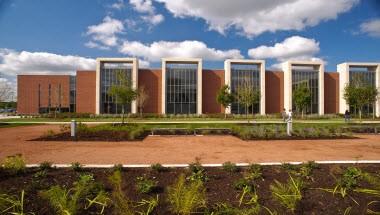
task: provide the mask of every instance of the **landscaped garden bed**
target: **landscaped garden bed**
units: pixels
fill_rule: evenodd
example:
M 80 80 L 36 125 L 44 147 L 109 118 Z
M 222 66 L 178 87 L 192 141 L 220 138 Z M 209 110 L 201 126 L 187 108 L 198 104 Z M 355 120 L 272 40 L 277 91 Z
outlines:
M 48 131 L 40 137 L 33 140 L 42 141 L 120 141 L 141 140 L 150 135 L 233 135 L 244 140 L 291 140 L 314 139 L 344 139 L 355 138 L 351 133 L 377 133 L 380 129 L 379 125 L 353 124 L 346 124 L 342 126 L 341 124 L 319 124 L 295 123 L 293 126 L 292 136 L 288 136 L 286 130 L 286 124 L 279 123 L 241 124 L 224 123 L 186 124 L 142 124 L 128 123 L 126 124 L 105 124 L 94 126 L 88 126 L 84 124 L 78 124 L 77 135 L 75 138 L 71 137 L 69 125 L 62 125 L 59 132 L 55 132 L 51 130 Z
M 81 168 L 80 163 L 73 164 L 71 168 L 51 168 L 47 162 L 40 167 L 23 169 L 19 162 L 7 161 L 0 173 L 0 210 L 8 212 L 20 212 L 20 206 L 11 207 L 12 205 L 7 199 L 18 201 L 24 192 L 23 207 L 23 212 L 33 212 L 37 214 L 116 214 L 188 214 L 192 213 L 203 214 L 325 214 L 365 214 L 371 211 L 380 212 L 380 185 L 379 164 L 317 164 L 310 162 L 298 166 L 287 164 L 272 166 L 252 165 L 248 167 L 237 167 L 232 163 L 225 163 L 223 167 L 205 168 L 196 163 L 191 164 L 189 168 L 164 168 L 157 164 L 149 168 L 122 168 L 118 166 L 107 169 L 99 169 Z

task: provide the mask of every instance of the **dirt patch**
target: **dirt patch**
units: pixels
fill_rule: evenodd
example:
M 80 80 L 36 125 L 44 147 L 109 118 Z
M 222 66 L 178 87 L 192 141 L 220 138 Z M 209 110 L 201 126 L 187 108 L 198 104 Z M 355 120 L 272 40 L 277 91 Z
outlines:
M 43 177 L 36 177 L 36 173 L 40 172 L 38 168 L 30 168 L 23 174 L 16 176 L 11 176 L 4 172 L 0 173 L 0 192 L 17 195 L 23 190 L 25 190 L 25 210 L 34 212 L 37 214 L 54 214 L 54 210 L 49 205 L 48 201 L 42 198 L 39 193 L 41 190 L 45 190 L 54 185 L 59 185 L 67 187 L 71 187 L 75 180 L 77 180 L 80 174 L 87 173 L 93 174 L 96 182 L 102 184 L 107 192 L 111 192 L 112 188 L 107 179 L 112 173 L 113 169 L 85 169 L 81 172 L 76 172 L 70 169 L 55 169 L 47 170 Z M 339 195 L 330 193 L 316 189 L 314 188 L 331 188 L 335 186 L 335 177 L 339 177 L 349 165 L 320 165 L 313 172 L 310 179 L 304 179 L 306 187 L 302 192 L 302 199 L 297 208 L 294 214 L 343 214 L 346 209 L 351 207 L 351 214 L 366 214 L 368 203 L 380 199 L 369 195 L 352 192 L 349 193 L 350 197 L 343 198 Z M 170 206 L 167 201 L 167 187 L 175 182 L 179 175 L 184 172 L 187 176 L 191 173 L 185 168 L 172 168 L 167 171 L 161 172 L 154 171 L 149 168 L 134 168 L 132 169 L 124 169 L 122 173 L 123 179 L 122 187 L 123 191 L 131 200 L 135 202 L 159 195 L 159 204 L 153 214 L 173 214 L 170 210 Z M 207 207 L 210 211 L 218 203 L 227 203 L 235 207 L 239 207 L 239 197 L 242 192 L 234 187 L 235 183 L 246 174 L 248 168 L 242 168 L 237 172 L 232 173 L 219 168 L 206 168 L 205 173 L 208 178 L 205 183 L 207 200 Z M 292 214 L 272 198 L 269 186 L 276 180 L 284 183 L 289 178 L 288 173 L 282 166 L 264 166 L 262 170 L 263 178 L 256 181 L 257 192 L 260 205 L 276 211 L 280 214 Z M 157 182 L 157 188 L 151 194 L 141 194 L 136 191 L 136 177 L 144 176 Z M 359 168 L 363 171 L 375 174 L 379 174 L 379 169 L 380 165 L 370 164 L 353 165 Z M 359 186 L 368 188 L 368 185 L 365 181 L 360 181 Z M 105 214 L 112 214 L 112 207 L 106 209 Z M 379 211 L 380 207 L 376 205 L 370 209 Z M 89 214 L 89 212 L 82 210 L 80 214 Z M 260 214 L 266 214 L 263 208 Z M 245 205 L 241 207 L 249 207 Z

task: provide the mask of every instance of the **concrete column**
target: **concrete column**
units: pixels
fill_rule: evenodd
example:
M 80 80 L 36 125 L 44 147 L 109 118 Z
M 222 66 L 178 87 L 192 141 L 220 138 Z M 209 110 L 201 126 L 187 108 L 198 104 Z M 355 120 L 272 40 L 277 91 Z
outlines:
M 197 81 L 197 114 L 200 115 L 202 114 L 202 82 L 202 62 L 201 58 L 198 62 Z
M 324 63 L 321 63 L 319 66 L 319 115 L 324 115 Z
M 378 64 L 376 68 L 376 87 L 380 92 L 380 64 Z M 376 117 L 380 117 L 380 96 L 378 96 L 378 98 L 375 104 L 376 106 L 376 110 L 375 108 L 376 112 Z
M 347 103 L 344 98 L 344 90 L 345 86 L 349 84 L 349 66 L 347 63 L 337 64 L 337 71 L 339 74 L 339 112 L 340 114 L 344 114 L 346 110 L 350 109 L 349 108 L 349 106 Z
M 230 84 L 231 80 L 231 60 L 225 60 L 224 65 L 225 75 L 225 79 L 224 81 L 225 85 L 229 86 L 230 87 L 229 91 L 231 94 L 231 82 Z M 227 114 L 231 114 L 231 106 L 229 106 L 229 107 L 225 109 L 225 113 Z

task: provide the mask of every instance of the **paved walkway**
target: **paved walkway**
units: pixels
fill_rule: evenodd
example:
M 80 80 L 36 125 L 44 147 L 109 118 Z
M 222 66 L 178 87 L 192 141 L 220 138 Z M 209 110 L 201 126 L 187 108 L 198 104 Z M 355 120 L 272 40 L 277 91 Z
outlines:
M 164 164 L 186 164 L 194 161 L 195 157 L 199 157 L 202 163 L 221 163 L 228 161 L 239 163 L 254 162 L 279 162 L 321 160 L 380 160 L 380 135 L 359 135 L 360 139 L 340 140 L 309 140 L 287 141 L 244 141 L 232 136 L 179 136 L 175 137 L 165 136 L 151 136 L 142 141 L 126 142 L 75 142 L 27 141 L 39 136 L 49 129 L 60 130 L 58 125 L 35 125 L 9 128 L 0 128 L 0 160 L 7 156 L 19 153 L 24 155 L 28 163 L 39 163 L 45 161 L 50 161 L 54 163 L 69 163 L 78 161 L 83 164 L 149 164 L 158 162 Z

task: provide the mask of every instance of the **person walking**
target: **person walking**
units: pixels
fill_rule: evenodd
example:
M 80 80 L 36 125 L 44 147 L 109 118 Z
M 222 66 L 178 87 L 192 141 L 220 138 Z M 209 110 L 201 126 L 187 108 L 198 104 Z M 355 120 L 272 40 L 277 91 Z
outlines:
M 346 110 L 344 115 L 345 121 L 345 122 L 349 122 L 350 120 L 350 112 L 347 110 Z
M 286 121 L 287 117 L 286 109 L 284 108 L 282 112 L 281 113 L 282 118 L 284 122 Z

